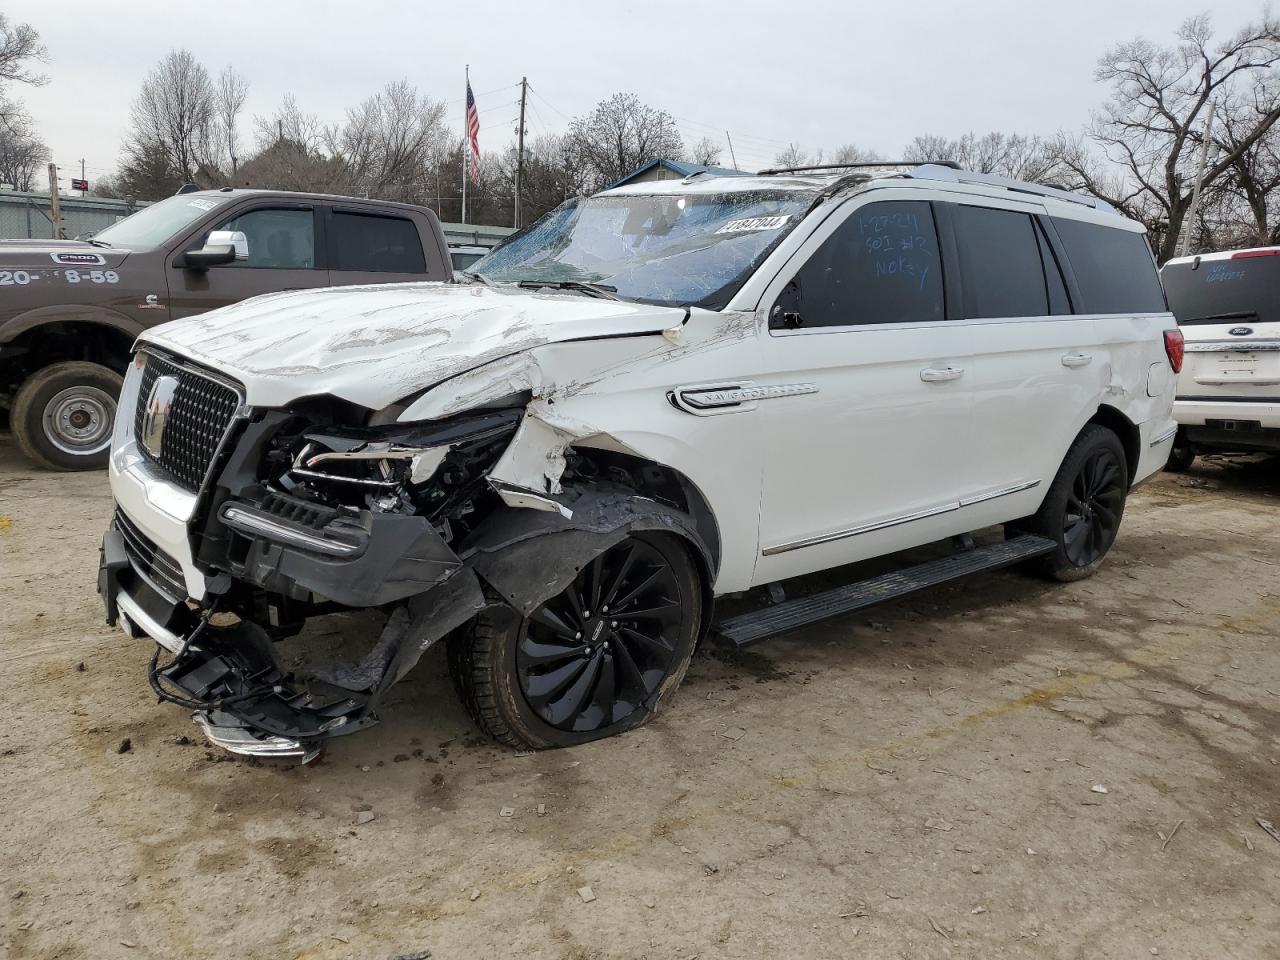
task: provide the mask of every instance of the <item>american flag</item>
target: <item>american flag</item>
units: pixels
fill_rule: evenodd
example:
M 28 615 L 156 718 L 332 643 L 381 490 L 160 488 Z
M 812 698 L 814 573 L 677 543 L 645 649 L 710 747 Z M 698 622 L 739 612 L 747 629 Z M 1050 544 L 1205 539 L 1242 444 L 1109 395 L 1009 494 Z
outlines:
M 473 93 L 468 79 L 466 87 L 466 124 L 471 153 L 470 170 L 470 175 L 473 185 L 479 185 L 479 169 L 480 151 L 478 141 L 478 136 L 480 127 L 476 105 Z

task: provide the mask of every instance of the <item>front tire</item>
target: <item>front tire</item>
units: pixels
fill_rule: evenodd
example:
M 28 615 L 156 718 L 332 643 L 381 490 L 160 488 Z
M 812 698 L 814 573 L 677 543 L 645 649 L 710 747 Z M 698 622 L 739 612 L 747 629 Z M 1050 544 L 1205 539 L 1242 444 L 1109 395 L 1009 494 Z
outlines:
M 570 746 L 612 736 L 646 723 L 684 678 L 695 646 L 701 617 L 701 594 L 698 569 L 684 541 L 670 534 L 635 533 L 586 565 L 567 589 L 523 618 L 510 608 L 492 607 L 481 613 L 467 629 L 449 639 L 450 671 L 468 712 L 486 734 L 510 746 L 538 749 Z
M 1026 526 L 1031 531 L 1056 542 L 1057 548 L 1039 561 L 1042 571 L 1057 581 L 1070 582 L 1088 578 L 1099 568 L 1115 540 L 1122 518 L 1129 485 L 1129 476 L 1124 448 L 1114 432 L 1098 424 L 1088 424 L 1071 446 L 1039 510 Z
M 114 371 L 97 363 L 74 361 L 54 364 L 35 372 L 17 390 L 11 412 L 11 427 L 19 447 L 26 456 L 38 465 L 47 469 L 67 471 L 98 469 L 105 466 L 109 455 L 111 438 L 122 378 Z

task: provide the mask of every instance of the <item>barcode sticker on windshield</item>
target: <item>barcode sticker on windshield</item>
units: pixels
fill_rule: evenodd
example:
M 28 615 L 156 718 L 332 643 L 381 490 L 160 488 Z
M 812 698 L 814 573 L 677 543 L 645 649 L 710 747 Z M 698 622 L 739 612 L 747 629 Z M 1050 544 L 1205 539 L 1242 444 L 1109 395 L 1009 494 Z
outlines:
M 779 229 L 790 219 L 789 215 L 749 218 L 730 221 L 716 231 L 718 233 L 728 233 Z
M 216 201 L 199 198 L 188 201 L 189 206 L 208 211 L 213 209 L 218 205 Z

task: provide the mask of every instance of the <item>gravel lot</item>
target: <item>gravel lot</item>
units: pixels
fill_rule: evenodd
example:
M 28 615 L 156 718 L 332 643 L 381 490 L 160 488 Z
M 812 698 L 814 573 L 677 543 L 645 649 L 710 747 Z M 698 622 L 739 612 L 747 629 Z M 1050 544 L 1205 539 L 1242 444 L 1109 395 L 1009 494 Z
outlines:
M 104 626 L 93 586 L 98 541 L 110 509 L 104 474 L 56 475 L 32 471 L 0 435 L 0 819 L 0 956 L 54 958 L 390 958 L 429 949 L 434 958 L 1082 957 L 1275 957 L 1280 937 L 1280 844 L 1255 819 L 1280 824 L 1280 462 L 1200 462 L 1189 476 L 1164 475 L 1132 498 L 1118 546 L 1097 578 L 1063 587 L 1008 570 L 736 653 L 704 648 L 670 709 L 655 723 L 623 738 L 569 751 L 519 755 L 480 740 L 451 694 L 440 649 L 432 651 L 392 699 L 379 728 L 335 743 L 312 768 L 239 761 L 207 749 L 182 710 L 153 702 L 144 680 L 149 647 Z M 321 646 L 362 625 L 352 617 L 310 631 Z

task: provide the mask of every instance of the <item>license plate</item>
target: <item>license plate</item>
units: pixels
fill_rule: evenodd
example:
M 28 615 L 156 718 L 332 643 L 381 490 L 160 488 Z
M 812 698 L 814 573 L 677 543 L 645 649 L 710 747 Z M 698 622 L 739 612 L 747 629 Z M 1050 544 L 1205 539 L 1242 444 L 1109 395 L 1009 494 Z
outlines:
M 1251 354 L 1236 354 L 1223 356 L 1219 362 L 1219 371 L 1222 376 L 1237 379 L 1252 378 L 1257 374 L 1260 366 L 1258 356 Z

